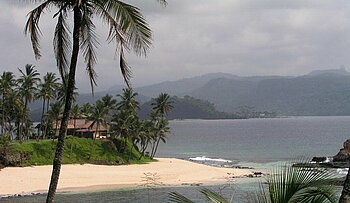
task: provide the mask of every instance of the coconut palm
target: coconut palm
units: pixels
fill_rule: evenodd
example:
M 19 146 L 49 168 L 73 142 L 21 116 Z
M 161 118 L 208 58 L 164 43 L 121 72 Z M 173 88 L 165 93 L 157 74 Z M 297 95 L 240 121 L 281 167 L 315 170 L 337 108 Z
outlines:
M 115 110 L 115 108 L 117 101 L 114 99 L 112 98 L 114 97 L 108 94 L 103 97 L 101 99 L 105 106 L 108 110 L 109 113 L 111 113 L 111 111 Z
M 29 64 L 25 65 L 25 66 L 24 70 L 19 69 L 19 70 L 21 74 L 20 78 L 18 80 L 18 90 L 20 94 L 21 96 L 22 94 L 24 104 L 23 108 L 23 112 L 27 111 L 28 104 L 34 100 L 35 98 L 38 83 L 40 82 L 39 74 L 33 65 Z M 21 141 L 22 137 L 22 130 L 25 119 L 25 115 L 24 114 L 20 125 L 19 126 L 19 138 Z
M 5 115 L 6 113 L 5 121 L 6 119 L 6 131 L 12 135 L 15 130 L 18 138 L 19 135 L 19 126 L 21 122 L 23 115 L 24 115 L 23 110 L 23 106 L 24 106 L 23 102 L 22 97 L 19 93 L 19 92 L 14 89 L 9 89 L 9 90 L 6 94 L 5 100 L 5 104 L 4 109 L 6 110 Z M 14 122 L 15 126 L 12 126 Z
M 157 151 L 160 141 L 164 142 L 165 144 L 167 136 L 167 135 L 170 131 L 170 128 L 168 127 L 169 123 L 167 119 L 160 117 L 162 118 L 158 118 L 158 122 L 157 120 L 154 136 L 155 134 L 154 141 L 151 154 L 151 158 L 153 158 L 155 155 Z
M 118 151 L 122 153 L 125 151 L 127 142 L 130 138 L 132 134 L 132 130 L 135 120 L 137 120 L 136 114 L 130 113 L 130 111 L 128 110 L 119 110 L 117 114 L 113 115 L 112 121 L 111 124 L 111 132 L 114 137 L 120 137 L 125 140 L 124 141 L 120 147 Z
M 151 142 L 156 132 L 156 127 L 154 123 L 150 120 L 144 120 L 146 121 L 141 121 L 139 136 L 138 142 L 140 146 L 141 157 L 140 155 L 139 159 L 141 159 L 145 154 L 145 152 L 147 148 Z
M 161 132 L 162 124 L 161 125 L 157 122 L 162 121 L 164 125 L 165 120 L 164 118 L 173 108 L 172 104 L 173 102 L 174 101 L 170 101 L 170 96 L 166 93 L 161 93 L 155 100 L 151 105 L 153 106 L 153 111 L 151 116 L 158 126 L 159 130 L 159 132 Z M 161 133 L 157 133 L 153 143 L 151 157 L 153 158 L 156 153 L 157 150 L 160 142 L 161 140 L 165 143 L 165 139 L 163 134 Z M 156 118 L 159 116 L 160 116 L 160 118 Z
M 62 115 L 62 102 L 58 101 L 57 101 L 54 103 L 50 104 L 50 109 L 47 114 L 48 118 L 47 117 L 48 123 L 53 122 L 55 122 L 55 130 L 54 137 L 57 136 L 58 130 L 58 124 L 60 119 Z M 61 124 L 62 126 L 62 123 Z
M 66 94 L 68 86 L 67 85 L 67 81 L 62 81 L 62 83 L 60 83 L 58 88 L 57 95 L 57 100 L 61 101 L 64 105 L 65 102 Z M 79 94 L 77 91 L 78 88 L 74 87 L 73 89 L 72 98 L 72 103 L 75 103 L 77 98 Z M 68 76 L 69 75 L 64 76 L 67 78 Z
M 73 136 L 75 136 L 76 123 L 76 119 L 80 118 L 81 116 L 81 109 L 79 105 L 78 104 L 74 104 L 72 107 L 70 114 L 70 119 L 73 119 L 73 125 L 74 127 Z
M 334 176 L 328 170 L 312 169 L 303 167 L 299 168 L 289 166 L 283 167 L 276 169 L 273 174 L 267 177 L 267 184 L 261 185 L 261 188 L 253 201 L 259 203 L 335 203 L 337 198 L 332 184 Z M 231 203 L 232 199 L 228 200 L 213 191 L 206 189 L 200 190 L 210 202 L 217 203 Z M 182 203 L 195 203 L 179 193 L 174 192 L 169 194 L 169 199 L 171 202 Z M 267 186 L 267 189 L 263 188 Z
M 121 101 L 117 103 L 117 109 L 120 110 L 125 110 L 130 112 L 131 113 L 136 113 L 136 112 L 139 108 L 139 103 L 136 99 L 136 96 L 139 94 L 135 92 L 130 88 L 125 88 L 127 89 L 123 89 L 123 94 L 118 94 L 117 97 L 118 97 L 122 100 Z
M 92 121 L 90 128 L 92 128 L 96 125 L 95 134 L 93 135 L 93 139 L 97 138 L 101 125 L 106 126 L 107 126 L 108 114 L 108 110 L 109 110 L 102 101 L 98 100 L 94 106 L 93 107 L 90 115 L 86 117 L 87 122 L 88 121 Z
M 50 101 L 56 98 L 56 92 L 59 86 L 59 79 L 57 78 L 55 73 L 47 73 L 39 85 L 39 91 L 37 97 L 42 98 L 43 102 L 42 107 L 41 124 L 41 128 L 42 126 L 46 126 L 44 131 L 43 135 L 43 139 L 45 139 L 46 131 L 48 122 L 46 125 L 44 125 L 44 120 L 43 120 L 45 112 L 45 108 L 47 113 L 50 103 Z M 45 106 L 46 107 L 48 108 L 46 110 Z
M 86 103 L 82 105 L 80 109 L 81 114 L 85 116 L 88 116 L 91 112 L 92 107 L 90 103 Z
M 155 100 L 151 105 L 155 107 L 152 108 L 157 111 L 160 115 L 162 117 L 163 117 L 169 113 L 173 108 L 173 106 L 171 105 L 173 102 L 174 101 L 170 101 L 170 96 L 166 93 L 161 93 Z
M 2 109 L 1 107 L 1 134 L 3 134 L 6 127 L 5 125 L 6 121 L 5 121 L 7 116 L 9 116 L 8 113 L 9 113 L 8 109 L 5 108 L 5 103 L 7 99 L 9 92 L 15 87 L 17 83 L 14 74 L 11 72 L 3 72 L 3 73 L 0 78 L 0 85 L 1 105 Z
M 38 26 L 41 15 L 46 11 L 51 11 L 54 7 L 58 9 L 54 16 L 58 21 L 56 27 L 54 37 L 54 48 L 57 65 L 64 83 L 67 81 L 67 88 L 64 111 L 57 146 L 53 167 L 51 181 L 47 198 L 47 202 L 53 202 L 58 182 L 64 148 L 65 134 L 67 127 L 67 122 L 72 102 L 75 83 L 75 76 L 79 51 L 81 48 L 92 88 L 96 81 L 96 74 L 94 67 L 97 59 L 95 50 L 98 44 L 96 39 L 95 26 L 92 20 L 94 16 L 100 17 L 109 27 L 109 40 L 116 42 L 116 47 L 120 57 L 120 65 L 121 71 L 127 84 L 129 84 L 130 74 L 130 69 L 125 59 L 124 50 L 130 48 L 134 50 L 138 55 L 146 54 L 151 44 L 151 31 L 146 21 L 140 12 L 138 8 L 118 0 L 37 0 L 32 2 L 42 3 L 29 13 L 26 25 L 26 31 L 30 35 L 35 56 L 37 59 L 41 57 L 39 42 L 40 31 Z M 67 21 L 69 17 L 68 13 L 73 13 L 73 22 L 72 43 L 69 38 L 70 34 Z M 63 77 L 66 73 L 70 74 L 67 78 Z M 71 54 L 70 62 L 68 59 L 70 50 Z M 157 0 L 164 3 L 166 0 Z

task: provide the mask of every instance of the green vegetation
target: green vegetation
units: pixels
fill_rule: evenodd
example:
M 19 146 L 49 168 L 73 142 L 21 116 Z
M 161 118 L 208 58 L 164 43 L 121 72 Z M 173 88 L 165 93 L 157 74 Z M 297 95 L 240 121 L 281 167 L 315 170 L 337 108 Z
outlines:
M 267 180 L 267 184 L 261 184 L 259 189 L 255 196 L 247 200 L 247 202 L 268 203 L 333 203 L 337 202 L 337 196 L 334 189 L 332 181 L 334 177 L 329 171 L 317 169 L 313 169 L 304 167 L 299 167 L 283 166 L 273 171 L 272 175 L 268 175 Z M 218 203 L 228 203 L 233 202 L 234 196 L 231 197 L 231 200 L 226 199 L 218 193 L 207 189 L 204 189 L 200 192 L 206 197 L 209 202 Z M 194 203 L 193 201 L 178 193 L 173 192 L 169 194 L 169 199 L 171 202 L 182 203 Z
M 148 157 L 144 157 L 139 160 L 140 153 L 137 148 L 133 148 L 131 142 L 127 142 L 127 145 L 125 153 L 118 152 L 117 147 L 120 142 L 120 138 L 113 140 L 105 139 L 95 140 L 87 138 L 80 138 L 68 136 L 66 142 L 62 163 L 65 164 L 82 164 L 86 163 L 99 164 L 112 165 L 130 163 L 145 163 L 153 160 Z M 21 160 L 20 164 L 21 166 L 42 165 L 48 165 L 52 164 L 57 143 L 57 140 L 44 140 L 39 142 L 35 141 L 26 141 L 22 143 L 15 142 L 11 144 L 9 152 L 10 154 L 14 154 L 18 153 L 27 155 L 26 159 Z
M 169 113 L 166 117 L 169 119 L 237 119 L 256 118 L 260 118 L 275 117 L 276 114 L 268 112 L 258 112 L 253 108 L 245 106 L 240 108 L 238 112 L 232 113 L 221 112 L 217 110 L 213 104 L 209 102 L 189 96 L 185 96 L 181 98 L 176 96 L 169 98 L 173 101 L 173 105 L 176 110 Z M 151 104 L 155 101 L 151 101 L 147 102 L 142 105 L 139 114 L 140 118 L 146 119 L 148 113 L 151 109 Z

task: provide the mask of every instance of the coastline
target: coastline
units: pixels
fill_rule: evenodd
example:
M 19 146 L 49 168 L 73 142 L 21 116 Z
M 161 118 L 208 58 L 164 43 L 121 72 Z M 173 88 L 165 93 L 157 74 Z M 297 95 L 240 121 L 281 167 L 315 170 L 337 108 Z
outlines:
M 87 164 L 81 165 L 76 164 L 70 165 L 62 165 L 62 171 L 58 187 L 58 192 L 71 192 L 116 189 L 138 187 L 147 185 L 176 186 L 196 184 L 214 184 L 227 182 L 228 178 L 237 177 L 244 177 L 253 173 L 250 169 L 224 168 L 215 167 L 193 162 L 174 158 L 155 158 L 159 161 L 146 164 L 123 165 L 113 166 Z M 18 167 L 11 167 L 5 168 L 0 171 L 0 196 L 6 196 L 16 194 L 46 193 L 50 178 L 52 165 L 46 166 Z

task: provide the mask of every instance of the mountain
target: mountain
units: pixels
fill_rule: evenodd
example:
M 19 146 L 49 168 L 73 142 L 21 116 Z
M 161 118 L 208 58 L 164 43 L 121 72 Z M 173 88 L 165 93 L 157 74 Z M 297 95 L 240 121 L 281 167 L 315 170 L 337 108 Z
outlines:
M 339 75 L 348 76 L 350 75 L 349 71 L 348 73 L 344 67 L 342 67 L 338 69 L 319 70 L 316 70 L 311 72 L 308 74 L 306 75 L 311 76 L 328 75 Z
M 155 97 L 162 92 L 181 98 L 187 95 L 211 103 L 218 111 L 231 113 L 239 111 L 243 107 L 252 107 L 257 111 L 264 111 L 275 112 L 281 115 L 308 115 L 317 116 L 340 115 L 350 115 L 350 73 L 343 68 L 340 69 L 316 70 L 302 76 L 254 76 L 244 77 L 226 73 L 212 73 L 194 77 L 173 81 L 167 81 L 152 85 L 134 88 L 139 93 L 138 100 L 142 103 L 148 102 L 151 98 Z M 117 86 L 102 92 L 96 92 L 94 97 L 89 94 L 80 94 L 77 101 L 80 104 L 87 102 L 93 103 L 106 94 L 117 95 L 125 86 Z M 179 99 L 177 112 L 186 111 L 191 112 L 193 118 L 198 118 L 208 114 L 203 112 L 193 107 L 191 102 Z M 41 104 L 39 101 L 31 105 L 37 107 L 32 109 L 39 115 Z M 184 115 L 182 112 L 178 115 Z M 208 117 L 216 117 L 212 115 Z
M 309 75 L 291 78 L 285 78 L 267 79 L 259 81 L 240 81 L 229 79 L 217 79 L 210 81 L 202 87 L 192 91 L 188 94 L 197 98 L 207 100 L 215 104 L 218 110 L 228 112 L 234 112 L 241 106 L 252 106 L 258 111 L 266 111 L 275 112 L 280 115 L 311 115 L 315 116 L 342 115 L 350 115 L 350 76 L 335 74 L 318 74 L 310 76 Z

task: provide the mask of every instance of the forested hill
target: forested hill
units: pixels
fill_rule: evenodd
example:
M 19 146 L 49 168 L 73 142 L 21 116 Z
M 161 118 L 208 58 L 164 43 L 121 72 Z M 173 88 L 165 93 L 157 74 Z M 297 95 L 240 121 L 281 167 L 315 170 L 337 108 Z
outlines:
M 239 112 L 233 113 L 228 113 L 217 111 L 212 103 L 198 99 L 189 96 L 179 97 L 175 96 L 170 98 L 170 101 L 173 102 L 172 105 L 174 108 L 167 116 L 168 119 L 240 119 L 262 117 L 274 117 L 275 114 L 267 112 L 257 112 L 253 109 L 242 108 Z M 150 116 L 148 116 L 152 109 L 151 105 L 154 101 L 150 101 L 145 103 L 141 106 L 138 116 L 142 119 L 146 119 Z

